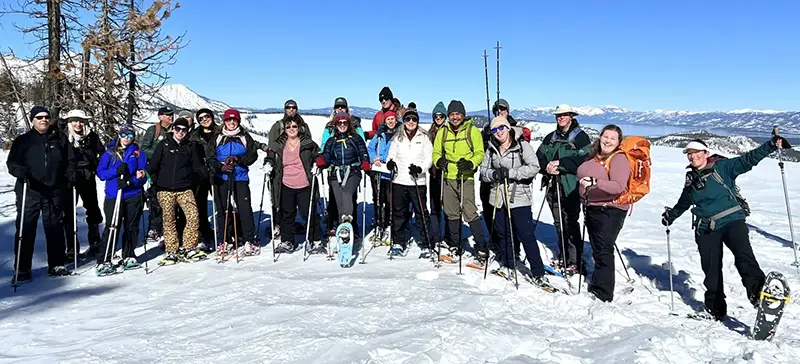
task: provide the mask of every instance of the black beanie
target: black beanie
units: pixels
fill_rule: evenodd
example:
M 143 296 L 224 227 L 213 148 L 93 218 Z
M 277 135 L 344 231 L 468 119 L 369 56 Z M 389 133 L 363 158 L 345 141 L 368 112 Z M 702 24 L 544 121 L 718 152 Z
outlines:
M 387 86 L 386 86 L 382 88 L 379 94 L 379 99 L 384 98 L 391 100 L 394 98 L 393 94 L 389 87 Z
M 45 108 L 41 106 L 35 106 L 31 109 L 30 114 L 30 119 L 33 120 L 37 114 L 44 112 L 50 115 L 50 111 Z
M 465 108 L 462 102 L 458 100 L 452 100 L 449 104 L 447 110 L 448 115 L 454 112 L 456 112 L 466 116 L 466 113 Z

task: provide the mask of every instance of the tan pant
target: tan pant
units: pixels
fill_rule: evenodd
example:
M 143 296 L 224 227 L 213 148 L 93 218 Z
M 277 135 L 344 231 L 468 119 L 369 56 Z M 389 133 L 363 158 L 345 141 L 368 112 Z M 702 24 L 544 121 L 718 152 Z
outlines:
M 176 205 L 180 206 L 186 218 L 186 225 L 184 229 L 183 236 L 184 248 L 188 249 L 192 249 L 196 247 L 198 243 L 198 212 L 192 190 L 187 190 L 181 192 L 161 191 L 157 192 L 158 201 L 162 209 L 163 223 L 163 232 L 167 253 L 173 253 L 177 252 L 179 245 L 176 227 Z
M 445 179 L 444 186 L 444 204 L 443 208 L 448 220 L 456 220 L 460 219 L 459 212 L 461 209 L 460 205 L 463 197 L 463 210 L 462 214 L 463 220 L 468 223 L 475 221 L 479 218 L 475 201 L 474 180 L 463 179 L 463 186 L 459 186 L 461 180 Z

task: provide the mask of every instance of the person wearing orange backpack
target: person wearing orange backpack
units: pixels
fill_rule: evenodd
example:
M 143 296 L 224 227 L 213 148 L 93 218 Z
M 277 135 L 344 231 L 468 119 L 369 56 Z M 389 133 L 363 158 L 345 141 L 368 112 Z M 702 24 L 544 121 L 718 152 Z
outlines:
M 579 193 L 585 207 L 584 214 L 585 225 L 593 252 L 595 267 L 588 290 L 592 294 L 598 299 L 605 302 L 612 302 L 615 283 L 615 267 L 614 248 L 618 235 L 622 228 L 628 211 L 631 205 L 618 202 L 618 197 L 626 192 L 631 171 L 629 161 L 625 154 L 620 152 L 620 145 L 623 138 L 622 130 L 617 125 L 607 125 L 602 130 L 599 138 L 593 144 L 587 156 L 561 158 L 557 164 L 561 173 L 576 174 L 579 180 Z

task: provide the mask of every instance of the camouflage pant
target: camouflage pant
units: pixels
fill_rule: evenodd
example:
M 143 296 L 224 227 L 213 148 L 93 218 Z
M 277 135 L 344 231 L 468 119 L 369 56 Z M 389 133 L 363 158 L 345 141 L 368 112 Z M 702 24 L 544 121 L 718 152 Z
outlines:
M 186 217 L 186 225 L 183 232 L 183 247 L 187 249 L 192 249 L 196 247 L 198 243 L 198 212 L 192 190 L 186 190 L 181 192 L 163 191 L 159 191 L 157 194 L 158 201 L 161 206 L 162 210 L 164 237 L 167 253 L 173 253 L 177 251 L 179 246 L 176 224 L 176 205 L 180 206 Z

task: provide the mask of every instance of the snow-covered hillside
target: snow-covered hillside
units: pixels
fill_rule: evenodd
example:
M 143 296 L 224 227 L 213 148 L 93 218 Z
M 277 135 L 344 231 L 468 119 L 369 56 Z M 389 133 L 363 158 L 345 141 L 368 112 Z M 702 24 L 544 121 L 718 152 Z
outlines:
M 413 248 L 407 257 L 388 261 L 385 246 L 371 252 L 364 263 L 345 269 L 316 255 L 304 262 L 300 252 L 273 260 L 270 245 L 265 246 L 261 255 L 218 265 L 214 260 L 155 269 L 160 251 L 152 246 L 137 249 L 152 270 L 148 275 L 142 269 L 102 278 L 94 277 L 92 262 L 80 267 L 78 276 L 55 279 L 45 278 L 44 234 L 39 228 L 34 261 L 34 281 L 20 286 L 14 295 L 8 286 L 0 287 L 0 327 L 3 339 L 0 361 L 31 363 L 435 363 L 800 363 L 800 295 L 795 293 L 773 342 L 753 342 L 745 336 L 754 320 L 755 310 L 748 304 L 730 253 L 724 255 L 724 281 L 731 318 L 723 323 L 693 321 L 679 316 L 700 307 L 703 297 L 703 276 L 687 213 L 672 226 L 671 242 L 676 316 L 670 315 L 666 237 L 659 218 L 664 206 L 675 204 L 684 180 L 685 160 L 679 149 L 654 146 L 652 192 L 634 207 L 617 242 L 634 283 L 628 284 L 618 258 L 615 301 L 608 304 L 594 301 L 585 293 L 570 295 L 544 293 L 522 281 L 518 291 L 508 281 L 466 268 L 461 276 L 457 266 L 446 265 L 437 269 L 427 260 L 417 260 L 418 248 Z M 800 276 L 795 272 L 779 171 L 774 160 L 766 160 L 737 180 L 754 211 L 748 220 L 754 251 L 764 271 L 783 271 L 796 292 L 800 286 Z M 0 226 L 6 244 L 0 245 L 0 279 L 8 283 L 13 273 L 14 196 L 9 187 L 14 183 L 1 163 Z M 545 211 L 536 230 L 545 260 L 553 256 L 557 241 L 549 210 Z M 258 214 L 263 171 L 254 166 L 249 177 L 255 218 Z M 800 181 L 800 165 L 786 164 L 790 194 Z M 256 115 L 253 127 L 265 131 L 279 115 Z M 317 141 L 326 118 L 307 118 Z M 266 200 L 263 209 L 262 237 L 270 222 L 270 202 Z M 533 189 L 535 215 L 544 194 L 537 187 Z M 83 209 L 79 209 L 79 236 L 86 237 Z M 800 197 L 791 195 L 792 211 L 800 211 Z M 0 151 L 0 162 L 8 155 Z

